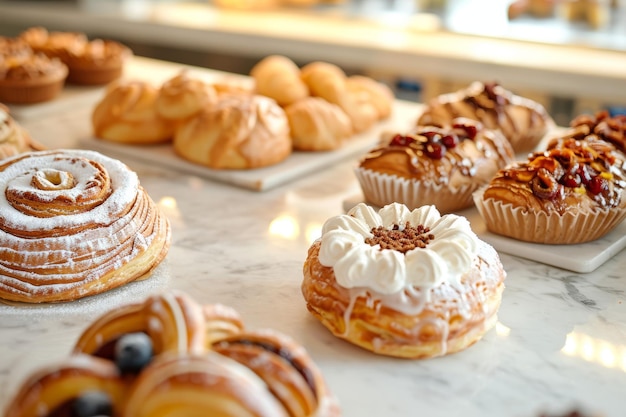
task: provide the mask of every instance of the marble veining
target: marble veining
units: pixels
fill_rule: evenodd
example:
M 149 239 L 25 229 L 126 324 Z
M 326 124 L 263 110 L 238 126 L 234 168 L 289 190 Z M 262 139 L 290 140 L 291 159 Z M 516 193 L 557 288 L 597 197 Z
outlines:
M 535 417 L 541 412 L 562 412 L 578 407 L 605 417 L 623 417 L 626 406 L 626 254 L 622 251 L 591 273 L 579 274 L 501 253 L 501 258 L 508 274 L 497 326 L 475 345 L 460 353 L 426 361 L 403 360 L 377 356 L 334 337 L 307 312 L 300 290 L 303 260 L 326 218 L 342 213 L 342 202 L 359 190 L 352 171 L 354 160 L 347 160 L 326 170 L 262 193 L 253 192 L 121 158 L 138 173 L 141 183 L 172 222 L 172 246 L 165 261 L 149 279 L 77 303 L 45 306 L 0 306 L 0 410 L 28 373 L 45 363 L 54 363 L 67 355 L 79 334 L 95 317 L 116 306 L 168 288 L 184 289 L 202 303 L 222 303 L 237 309 L 249 328 L 274 328 L 300 341 L 314 358 L 340 402 L 346 417 L 414 416 L 451 417 Z M 90 129 L 88 120 L 66 112 L 46 119 L 24 120 L 24 125 L 39 140 L 50 147 L 73 147 Z

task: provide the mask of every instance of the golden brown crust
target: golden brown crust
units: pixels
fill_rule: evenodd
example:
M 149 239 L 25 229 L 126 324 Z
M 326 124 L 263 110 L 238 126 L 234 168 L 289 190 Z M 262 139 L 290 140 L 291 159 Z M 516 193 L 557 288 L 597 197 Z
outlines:
M 95 39 L 86 43 L 82 51 L 70 52 L 65 61 L 69 68 L 69 72 L 67 81 L 71 83 L 83 85 L 103 85 L 121 77 L 123 73 L 125 64 L 133 55 L 131 50 L 124 45 L 118 42 L 110 40 Z
M 346 80 L 346 86 L 349 93 L 356 97 L 356 102 L 368 103 L 375 108 L 378 120 L 385 119 L 391 115 L 393 108 L 393 104 L 395 97 L 393 92 L 388 86 L 369 77 L 361 75 L 351 75 Z
M 365 289 L 347 289 L 338 284 L 332 267 L 323 266 L 318 259 L 321 242 L 317 241 L 310 247 L 303 269 L 302 291 L 309 311 L 317 318 L 335 335 L 363 348 L 379 354 L 408 358 L 428 358 L 456 352 L 466 348 L 481 338 L 495 323 L 504 285 L 505 272 L 494 249 L 483 243 L 471 270 L 461 277 L 461 289 L 457 290 L 449 283 L 444 282 L 438 287 L 433 288 L 423 308 L 419 313 L 407 314 L 380 303 Z M 417 303 L 422 296 L 419 288 L 415 288 L 412 294 L 406 293 L 407 297 Z M 467 309 L 467 314 L 461 312 L 463 308 Z
M 157 112 L 164 118 L 181 122 L 197 114 L 208 107 L 217 100 L 217 93 L 212 86 L 199 79 L 193 77 L 186 71 L 181 71 L 176 75 L 163 83 L 159 89 L 158 95 L 155 102 Z
M 338 149 L 352 134 L 352 125 L 350 120 L 342 109 L 338 106 L 318 97 L 307 97 L 286 107 L 285 111 L 289 122 L 294 149 L 304 151 L 324 151 Z
M 182 292 L 156 294 L 143 302 L 124 306 L 103 315 L 84 331 L 77 343 L 72 356 L 57 367 L 41 370 L 26 380 L 7 409 L 7 417 L 37 417 L 36 411 L 44 407 L 54 416 L 63 416 L 63 407 L 68 407 L 87 390 L 94 389 L 109 395 L 115 415 L 140 417 L 161 415 L 163 409 L 178 415 L 218 415 L 226 417 L 248 415 L 263 417 L 335 417 L 341 415 L 336 400 L 328 390 L 320 371 L 301 345 L 288 337 L 272 330 L 246 331 L 237 312 L 223 305 L 199 305 Z M 152 342 L 154 354 L 148 363 L 135 372 L 118 370 L 115 354 L 117 342 L 122 336 L 145 332 Z
M 10 115 L 8 107 L 0 103 L 0 160 L 24 152 L 39 150 L 43 150 L 44 146 L 34 141 L 27 130 L 20 126 L 18 122 Z
M 0 220 L 1 237 L 0 242 L 0 298 L 12 301 L 33 303 L 70 301 L 112 289 L 149 274 L 166 255 L 170 242 L 170 224 L 137 181 L 137 176 L 121 163 L 94 152 L 62 150 L 26 153 L 4 160 L 0 168 L 3 187 L 2 209 L 5 214 Z
M 216 169 L 252 169 L 271 165 L 281 162 L 291 154 L 292 148 L 288 121 L 284 111 L 274 100 L 261 95 L 234 94 L 230 95 L 220 95 L 214 105 L 206 109 L 180 127 L 176 132 L 174 139 L 174 149 L 181 157 L 201 165 Z
M 435 125 L 442 126 L 449 125 L 452 119 L 459 117 L 464 117 L 480 121 L 487 129 L 500 129 L 504 135 L 510 142 L 516 152 L 526 152 L 535 148 L 550 129 L 554 126 L 554 122 L 542 105 L 532 100 L 514 94 L 497 84 L 474 82 L 466 88 L 452 93 L 440 95 L 430 100 L 417 122 L 418 125 Z
M 62 90 L 68 73 L 68 67 L 57 59 L 38 54 L 15 56 L 0 56 L 0 101 L 7 103 L 22 104 L 30 104 L 48 101 L 57 97 Z
M 150 83 L 142 81 L 118 81 L 109 85 L 103 97 L 96 105 L 92 113 L 92 124 L 94 131 L 94 135 L 98 138 L 115 142 L 131 144 L 152 144 L 166 142 L 172 139 L 175 124 L 159 115 L 155 105 L 159 90 Z
M 281 106 L 287 106 L 310 95 L 307 87 L 300 77 L 300 70 L 296 64 L 290 59 L 284 56 L 278 55 L 270 55 L 261 60 L 251 69 L 250 74 L 255 82 L 256 93 L 262 95 L 272 98 Z

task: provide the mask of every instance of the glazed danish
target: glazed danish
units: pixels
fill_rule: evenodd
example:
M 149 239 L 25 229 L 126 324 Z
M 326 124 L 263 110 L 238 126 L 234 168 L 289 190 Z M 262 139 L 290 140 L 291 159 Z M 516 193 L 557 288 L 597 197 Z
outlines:
M 69 301 L 106 291 L 146 275 L 163 259 L 169 247 L 170 237 L 169 223 L 141 186 L 136 174 L 121 162 L 92 151 L 72 150 L 57 150 L 25 153 L 5 160 L 0 164 L 0 206 L 3 214 L 0 218 L 0 299 L 32 303 Z
M 7 408 L 6 417 L 62 417 L 65 411 L 94 396 L 104 399 L 106 407 L 98 415 L 130 417 L 197 415 L 233 417 L 246 416 L 271 417 L 336 417 L 341 413 L 333 395 L 328 390 L 320 371 L 303 348 L 289 337 L 269 329 L 253 331 L 245 330 L 237 311 L 219 304 L 201 306 L 183 293 L 173 292 L 154 295 L 144 301 L 104 314 L 83 332 L 76 345 L 72 356 L 59 366 L 41 370 L 26 380 Z
M 377 354 L 409 358 L 428 358 L 457 352 L 475 343 L 495 324 L 504 286 L 505 273 L 496 251 L 476 237 L 465 218 L 451 214 L 442 216 L 433 206 L 426 206 L 410 211 L 405 206 L 396 203 L 386 206 L 377 212 L 361 202 L 346 214 L 331 218 L 323 225 L 322 236 L 310 247 L 303 269 L 302 291 L 308 310 L 336 336 Z

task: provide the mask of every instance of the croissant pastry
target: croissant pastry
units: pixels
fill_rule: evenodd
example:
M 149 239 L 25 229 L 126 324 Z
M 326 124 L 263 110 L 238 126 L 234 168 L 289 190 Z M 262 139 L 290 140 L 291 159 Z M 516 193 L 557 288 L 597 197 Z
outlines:
M 3 214 L 0 218 L 0 299 L 31 303 L 69 301 L 106 291 L 146 275 L 163 259 L 169 247 L 170 237 L 170 224 L 140 185 L 137 175 L 121 162 L 92 151 L 70 150 L 57 150 L 24 153 L 0 162 L 0 206 Z
M 433 125 L 442 126 L 450 124 L 451 120 L 457 117 L 463 117 L 478 120 L 488 129 L 499 129 L 510 142 L 516 153 L 527 152 L 534 149 L 549 130 L 554 127 L 555 123 L 541 104 L 530 99 L 516 95 L 495 83 L 488 83 L 474 82 L 464 89 L 451 93 L 441 95 L 430 100 L 417 121 L 417 125 Z
M 172 139 L 175 126 L 173 122 L 162 117 L 156 110 L 156 101 L 160 91 L 148 82 L 138 81 L 119 81 L 109 84 L 104 96 L 96 105 L 92 113 L 91 119 L 95 136 L 101 139 L 130 144 L 151 144 L 165 142 Z
M 304 349 L 291 338 L 270 329 L 251 331 L 245 330 L 236 311 L 222 305 L 200 305 L 184 294 L 176 291 L 152 296 L 143 301 L 103 315 L 84 331 L 76 345 L 73 354 L 58 366 L 37 371 L 23 383 L 7 408 L 6 417 L 64 416 L 63 410 L 79 408 L 85 402 L 92 407 L 99 405 L 103 410 L 98 415 L 125 417 L 199 415 L 233 417 L 245 415 L 264 417 L 333 417 L 341 415 L 338 404 L 328 389 L 320 372 Z

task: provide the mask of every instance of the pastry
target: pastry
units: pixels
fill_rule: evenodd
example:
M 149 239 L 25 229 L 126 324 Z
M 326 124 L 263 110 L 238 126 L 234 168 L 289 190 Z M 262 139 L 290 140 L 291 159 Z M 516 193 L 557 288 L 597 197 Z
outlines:
M 229 95 L 220 95 L 218 100 L 211 107 L 204 110 L 177 129 L 173 142 L 176 153 L 189 161 L 215 169 L 252 169 L 271 165 L 281 162 L 291 154 L 292 148 L 288 121 L 284 111 L 273 99 L 261 95 L 231 94 Z
M 588 137 L 600 139 L 609 142 L 622 152 L 626 154 L 626 115 L 616 115 L 611 117 L 607 110 L 599 111 L 594 114 L 582 114 L 575 117 L 570 123 L 570 129 L 566 135 L 579 140 L 583 140 Z
M 59 95 L 63 88 L 68 72 L 67 66 L 57 59 L 40 54 L 28 54 L 6 55 L 0 54 L 0 102 L 16 104 L 30 104 L 44 102 L 54 99 Z
M 70 83 L 84 85 L 102 85 L 107 84 L 121 77 L 126 63 L 132 55 L 132 51 L 124 45 L 118 42 L 110 40 L 95 39 L 86 43 L 82 49 L 78 51 L 68 51 L 67 57 L 64 61 L 69 68 L 69 72 L 67 80 Z
M 346 86 L 350 95 L 354 96 L 356 102 L 367 103 L 375 109 L 377 119 L 380 120 L 388 118 L 391 115 L 395 98 L 393 91 L 388 86 L 369 77 L 361 75 L 352 75 L 346 78 Z
M 176 124 L 160 116 L 156 108 L 156 101 L 160 90 L 146 81 L 119 81 L 109 84 L 102 99 L 96 105 L 92 113 L 92 124 L 95 136 L 101 139 L 130 144 L 153 144 L 171 141 Z
M 0 162 L 0 210 L 4 214 L 0 218 L 0 299 L 30 303 L 70 301 L 109 290 L 145 276 L 158 265 L 167 252 L 170 240 L 169 222 L 140 185 L 137 175 L 121 162 L 92 151 L 74 150 L 55 150 L 23 153 Z
M 148 297 L 144 302 L 128 305 L 104 314 L 88 327 L 80 337 L 71 356 L 59 365 L 37 371 L 26 379 L 9 404 L 5 417 L 26 417 L 68 415 L 92 415 L 134 417 L 150 416 L 199 415 L 233 417 L 245 415 L 264 417 L 333 417 L 341 415 L 335 398 L 329 391 L 319 370 L 302 346 L 287 336 L 271 329 L 245 330 L 236 310 L 219 304 L 202 306 L 181 292 L 165 292 Z M 70 413 L 83 407 L 97 410 L 97 414 Z
M 352 134 L 352 125 L 350 119 L 340 107 L 319 97 L 306 97 L 286 107 L 285 112 L 288 118 L 294 150 L 307 151 L 324 151 L 338 149 Z
M 27 43 L 35 52 L 44 54 L 52 58 L 57 58 L 65 63 L 67 61 L 69 54 L 80 54 L 88 42 L 87 36 L 79 32 L 71 32 L 55 31 L 49 32 L 46 28 L 39 26 L 29 28 L 20 34 L 19 38 Z
M 262 95 L 272 98 L 281 106 L 287 106 L 302 99 L 309 96 L 308 86 L 302 81 L 300 74 L 300 69 L 294 62 L 285 56 L 275 55 L 271 55 L 261 60 L 251 69 L 250 74 L 254 80 L 256 93 Z
M 7 107 L 0 103 L 0 160 L 20 153 L 37 150 L 43 150 L 44 146 L 40 144 L 32 139 L 29 133 L 12 118 Z
M 197 78 L 191 77 L 188 71 L 183 70 L 173 77 L 163 83 L 160 88 L 155 103 L 157 113 L 162 117 L 166 119 L 182 122 L 191 117 L 194 116 L 212 104 L 217 98 L 217 93 L 214 87 Z
M 303 268 L 302 291 L 308 310 L 337 337 L 380 355 L 408 358 L 429 358 L 461 351 L 476 342 L 495 324 L 504 286 L 505 273 L 496 251 L 489 245 L 478 239 L 465 218 L 451 214 L 441 216 L 434 206 L 424 206 L 411 211 L 401 204 L 393 203 L 377 211 L 361 202 L 346 214 L 327 219 L 322 229 L 322 236 L 310 246 Z
M 473 204 L 472 193 L 488 182 L 495 173 L 513 160 L 514 154 L 510 144 L 499 131 L 484 129 L 480 123 L 472 119 L 458 118 L 452 121 L 450 127 L 419 126 L 409 133 L 392 135 L 391 139 L 372 150 L 361 159 L 355 171 L 366 201 L 381 207 L 393 202 L 400 202 L 412 209 L 424 205 L 434 205 L 442 212 L 450 212 L 467 208 Z
M 500 129 L 504 135 L 510 142 L 517 153 L 532 151 L 555 124 L 542 105 L 530 99 L 516 95 L 497 84 L 489 83 L 474 82 L 464 89 L 451 93 L 440 95 L 427 102 L 424 110 L 417 120 L 417 125 L 431 125 L 444 126 L 450 123 L 455 117 L 464 117 L 479 120 L 487 129 Z
M 545 151 L 538 151 L 530 154 L 527 160 L 519 161 L 499 171 L 486 187 L 476 192 L 473 199 L 489 230 L 495 233 L 523 241 L 550 244 L 571 244 L 587 242 L 600 238 L 620 223 L 626 215 L 626 200 L 623 195 L 626 184 L 624 169 L 626 163 L 624 155 L 611 144 L 591 134 L 579 140 L 580 129 L 574 129 L 552 140 Z

